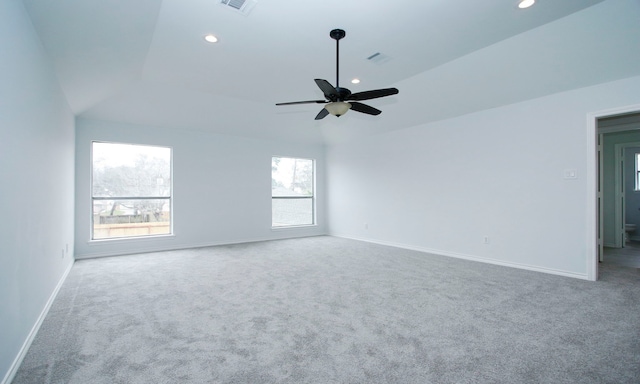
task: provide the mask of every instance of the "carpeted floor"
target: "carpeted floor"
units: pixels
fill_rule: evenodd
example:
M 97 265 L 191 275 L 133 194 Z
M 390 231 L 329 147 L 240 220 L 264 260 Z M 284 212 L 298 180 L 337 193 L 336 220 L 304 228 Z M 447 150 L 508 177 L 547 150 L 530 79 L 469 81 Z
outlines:
M 637 269 L 604 265 L 601 269 L 601 281 L 591 282 L 444 257 L 332 237 L 305 238 L 88 260 L 76 262 L 12 383 L 354 383 L 640 383 L 640 274 Z

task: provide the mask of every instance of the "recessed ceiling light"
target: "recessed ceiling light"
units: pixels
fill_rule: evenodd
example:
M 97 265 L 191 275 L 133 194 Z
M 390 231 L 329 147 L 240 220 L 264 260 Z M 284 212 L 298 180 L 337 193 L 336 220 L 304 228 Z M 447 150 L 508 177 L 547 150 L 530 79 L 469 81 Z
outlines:
M 524 9 L 532 6 L 535 2 L 535 0 L 521 0 L 518 5 L 519 8 Z
M 351 80 L 351 83 L 356 84 L 360 83 L 360 80 L 357 78 L 355 78 Z
M 207 42 L 214 43 L 216 43 L 218 41 L 217 37 L 211 34 L 207 34 L 209 35 L 205 35 L 204 38 Z

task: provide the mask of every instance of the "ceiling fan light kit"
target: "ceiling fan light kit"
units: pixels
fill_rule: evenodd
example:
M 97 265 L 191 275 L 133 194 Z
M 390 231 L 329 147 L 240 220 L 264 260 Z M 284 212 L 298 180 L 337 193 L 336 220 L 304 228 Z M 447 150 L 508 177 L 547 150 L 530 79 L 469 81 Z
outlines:
M 330 32 L 330 37 L 336 41 L 336 85 L 334 88 L 327 80 L 321 79 L 314 80 L 325 96 L 325 100 L 315 100 L 277 103 L 276 106 L 285 105 L 315 103 L 320 104 L 327 103 L 323 109 L 318 114 L 315 119 L 320 120 L 330 114 L 338 117 L 344 114 L 350 109 L 359 112 L 371 115 L 379 115 L 381 111 L 368 105 L 359 102 L 359 101 L 373 99 L 398 94 L 398 88 L 387 88 L 354 93 L 347 89 L 339 87 L 339 41 L 347 35 L 343 29 L 335 29 Z
M 344 114 L 351 108 L 351 104 L 350 104 L 346 102 L 342 102 L 338 101 L 339 102 L 333 102 L 329 103 L 324 107 L 330 114 L 335 116 L 338 117 Z

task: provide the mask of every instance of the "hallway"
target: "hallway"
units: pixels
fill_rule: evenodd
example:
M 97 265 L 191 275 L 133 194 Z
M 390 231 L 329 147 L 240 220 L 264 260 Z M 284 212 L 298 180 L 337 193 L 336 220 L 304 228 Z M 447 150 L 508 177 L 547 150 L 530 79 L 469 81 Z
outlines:
M 616 248 L 604 247 L 604 255 L 603 264 L 621 266 L 627 267 L 640 268 L 640 242 L 632 241 L 626 244 L 625 248 Z

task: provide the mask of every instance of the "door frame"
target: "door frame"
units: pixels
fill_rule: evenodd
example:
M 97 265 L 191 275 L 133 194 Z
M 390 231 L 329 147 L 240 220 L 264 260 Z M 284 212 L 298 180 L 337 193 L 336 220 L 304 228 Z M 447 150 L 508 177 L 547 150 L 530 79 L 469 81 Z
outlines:
M 636 104 L 627 106 L 587 113 L 587 155 L 586 174 L 587 200 L 586 214 L 587 218 L 586 227 L 586 263 L 587 279 L 594 281 L 598 279 L 598 264 L 602 246 L 602 239 L 599 238 L 602 219 L 600 212 L 600 190 L 602 179 L 599 174 L 600 170 L 599 163 L 600 161 L 598 140 L 599 136 L 597 120 L 601 118 L 640 112 L 640 104 Z

